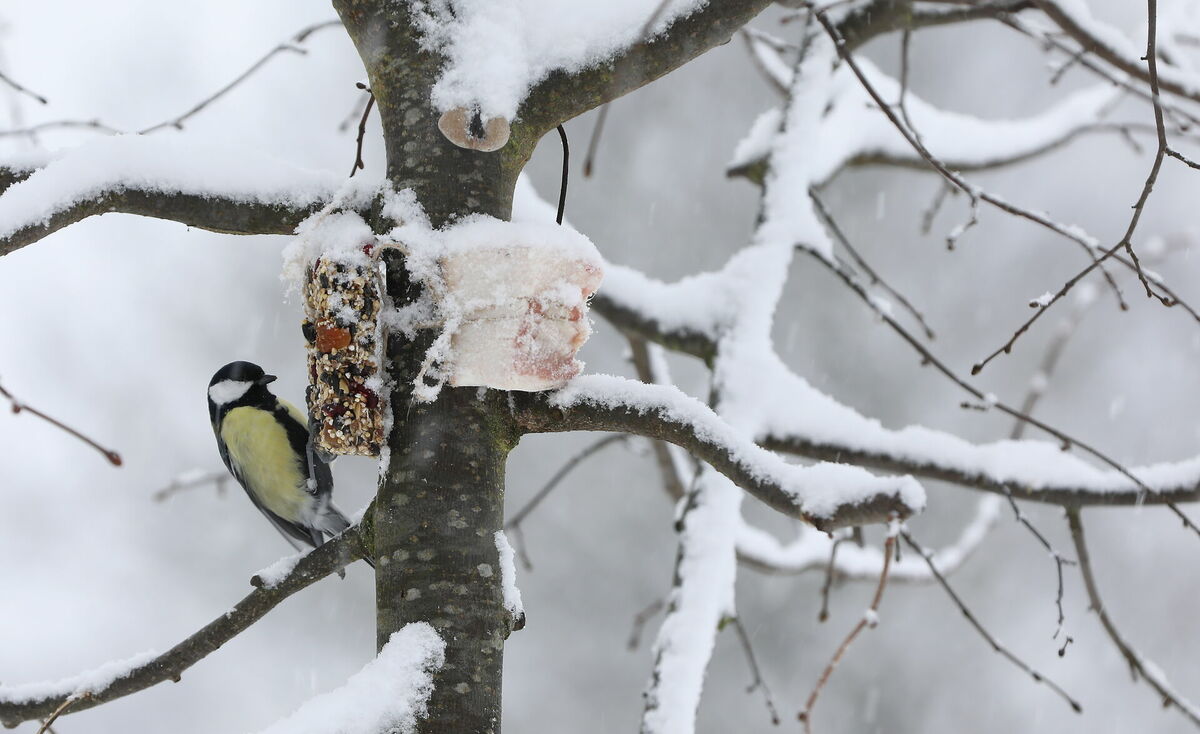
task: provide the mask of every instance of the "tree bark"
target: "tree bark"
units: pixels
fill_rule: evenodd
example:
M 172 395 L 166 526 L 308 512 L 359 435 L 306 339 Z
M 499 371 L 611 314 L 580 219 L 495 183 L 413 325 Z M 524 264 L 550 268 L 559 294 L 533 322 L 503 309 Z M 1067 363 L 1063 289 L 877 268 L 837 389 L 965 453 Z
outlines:
M 411 387 L 433 333 L 409 340 L 395 334 L 387 343 L 386 368 L 394 386 L 391 396 L 393 423 L 387 443 L 391 458 L 383 464 L 375 511 L 377 642 L 380 647 L 402 626 L 419 620 L 432 624 L 446 642 L 446 663 L 436 676 L 427 716 L 419 725 L 420 734 L 499 734 L 501 726 L 502 646 L 513 624 L 504 603 L 495 534 L 503 527 L 504 470 L 507 454 L 519 437 L 502 391 L 445 388 L 432 405 L 413 401 Z M 396 190 L 412 189 L 435 227 L 474 212 L 509 220 L 514 184 L 536 141 L 511 140 L 500 152 L 486 153 L 458 148 L 444 138 L 437 127 L 438 113 L 430 104 L 430 93 L 444 59 L 420 49 L 406 3 L 383 0 L 335 0 L 334 4 L 362 57 L 383 126 L 389 181 Z M 387 254 L 388 296 L 398 305 L 413 300 L 421 286 L 409 281 L 401 257 Z M 386 229 L 392 223 L 376 221 L 376 230 Z
M 410 388 L 434 334 L 425 332 L 412 340 L 389 337 L 385 368 L 392 381 L 391 408 L 394 422 L 387 440 L 390 459 L 384 462 L 374 516 L 377 566 L 377 638 L 380 646 L 407 622 L 428 621 L 445 638 L 447 662 L 435 677 L 428 717 L 418 726 L 421 734 L 496 734 L 500 731 L 502 650 L 514 621 L 504 605 L 495 535 L 503 526 L 504 460 L 521 435 L 506 392 L 443 388 L 436 403 L 414 403 Z M 435 228 L 466 215 L 481 213 L 509 220 L 516 180 L 540 137 L 558 124 L 664 74 L 719 43 L 768 4 L 770 0 L 732 0 L 711 4 L 675 22 L 652 42 L 636 43 L 611 63 L 572 74 L 556 73 L 531 92 L 505 146 L 490 153 L 456 147 L 442 135 L 430 94 L 446 60 L 422 48 L 406 2 L 394 0 L 332 0 L 363 61 L 382 122 L 389 182 L 396 190 L 411 189 Z M 388 268 L 388 295 L 397 305 L 412 301 L 420 286 L 409 281 L 399 254 L 384 252 Z M 374 228 L 383 232 L 390 226 L 376 210 Z

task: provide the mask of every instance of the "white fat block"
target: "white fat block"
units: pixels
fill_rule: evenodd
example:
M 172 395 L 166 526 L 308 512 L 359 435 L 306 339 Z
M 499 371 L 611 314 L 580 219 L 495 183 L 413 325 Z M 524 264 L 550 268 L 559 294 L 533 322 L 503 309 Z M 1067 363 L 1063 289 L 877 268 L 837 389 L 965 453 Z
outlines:
M 574 357 L 590 334 L 586 301 L 599 285 L 603 274 L 596 260 L 579 258 L 578 253 L 552 246 L 522 245 L 490 248 L 473 248 L 443 256 L 440 265 L 447 300 L 455 304 L 459 322 L 453 334 L 448 364 L 450 386 L 483 386 L 505 390 L 538 391 L 559 388 L 583 369 L 583 364 Z

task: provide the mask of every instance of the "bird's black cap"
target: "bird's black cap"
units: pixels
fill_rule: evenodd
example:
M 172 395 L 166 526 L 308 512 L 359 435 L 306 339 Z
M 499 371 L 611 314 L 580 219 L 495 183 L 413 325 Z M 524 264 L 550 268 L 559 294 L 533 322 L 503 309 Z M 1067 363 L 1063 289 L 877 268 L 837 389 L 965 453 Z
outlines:
M 246 361 L 235 361 L 224 366 L 216 372 L 210 381 L 209 387 L 226 380 L 241 382 L 250 382 L 261 385 L 267 384 L 275 380 L 276 376 L 266 374 L 260 366 Z

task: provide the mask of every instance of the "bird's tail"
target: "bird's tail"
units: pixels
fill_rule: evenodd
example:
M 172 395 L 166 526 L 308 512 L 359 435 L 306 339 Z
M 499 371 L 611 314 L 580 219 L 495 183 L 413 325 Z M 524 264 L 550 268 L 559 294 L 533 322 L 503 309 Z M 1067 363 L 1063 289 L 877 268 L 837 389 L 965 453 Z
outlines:
M 333 536 L 347 529 L 351 524 L 347 517 L 335 506 L 330 502 L 321 513 L 318 519 L 318 528 L 329 536 Z M 374 559 L 368 555 L 364 555 L 363 559 L 373 568 L 375 567 Z

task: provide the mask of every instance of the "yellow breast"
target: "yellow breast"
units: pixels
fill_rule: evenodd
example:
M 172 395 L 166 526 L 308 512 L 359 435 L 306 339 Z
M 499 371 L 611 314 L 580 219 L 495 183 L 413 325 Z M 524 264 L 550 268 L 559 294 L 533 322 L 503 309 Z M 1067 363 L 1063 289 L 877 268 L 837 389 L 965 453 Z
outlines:
M 221 427 L 221 436 L 226 445 L 231 460 L 236 464 L 244 479 L 247 490 L 253 493 L 262 505 L 275 514 L 290 521 L 300 520 L 306 515 L 311 498 L 305 491 L 307 478 L 290 444 L 285 430 L 270 412 L 248 407 L 237 407 L 227 413 Z

